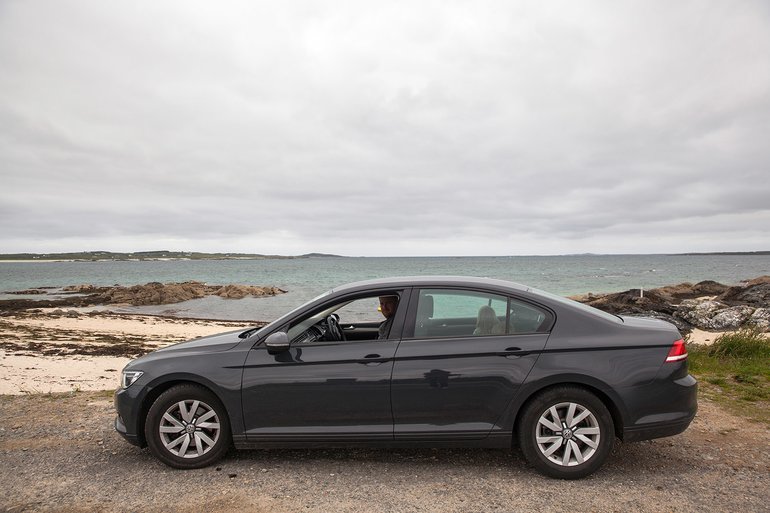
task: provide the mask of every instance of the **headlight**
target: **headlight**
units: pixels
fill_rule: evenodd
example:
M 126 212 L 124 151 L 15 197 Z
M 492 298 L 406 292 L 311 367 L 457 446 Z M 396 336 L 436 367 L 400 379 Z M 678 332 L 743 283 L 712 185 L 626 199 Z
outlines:
M 130 386 L 143 375 L 143 371 L 129 371 L 123 370 L 121 378 L 121 385 L 124 390 Z

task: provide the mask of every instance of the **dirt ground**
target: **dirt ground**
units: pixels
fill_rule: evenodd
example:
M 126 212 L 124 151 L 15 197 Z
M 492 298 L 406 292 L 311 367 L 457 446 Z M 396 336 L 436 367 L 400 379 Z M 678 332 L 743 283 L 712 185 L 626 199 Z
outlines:
M 698 417 L 683 435 L 647 442 L 617 445 L 603 469 L 581 481 L 553 481 L 534 472 L 514 450 L 370 450 L 366 449 L 233 451 L 217 466 L 193 471 L 176 471 L 156 461 L 148 452 L 125 443 L 112 429 L 114 413 L 109 392 L 78 392 L 67 394 L 0 395 L 0 479 L 3 489 L 0 499 L 1 512 L 44 511 L 132 511 L 379 512 L 650 511 L 655 512 L 770 511 L 770 428 L 731 415 L 702 398 Z

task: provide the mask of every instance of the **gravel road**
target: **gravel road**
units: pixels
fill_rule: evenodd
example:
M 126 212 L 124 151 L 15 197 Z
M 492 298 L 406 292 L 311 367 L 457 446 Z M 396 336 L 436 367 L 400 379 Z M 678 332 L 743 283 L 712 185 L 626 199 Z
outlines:
M 676 437 L 632 444 L 617 444 L 606 465 L 597 473 L 581 481 L 555 481 L 536 474 L 516 452 L 497 450 L 306 450 L 232 451 L 218 466 L 192 471 L 175 471 L 155 461 L 148 452 L 125 443 L 112 429 L 114 413 L 107 393 L 81 392 L 70 395 L 0 396 L 0 479 L 3 489 L 0 505 L 1 512 L 42 511 L 136 511 L 377 512 L 650 511 L 655 512 L 738 511 L 755 512 L 770 511 L 770 428 L 730 415 L 706 399 L 701 399 L 699 415 L 688 431 Z

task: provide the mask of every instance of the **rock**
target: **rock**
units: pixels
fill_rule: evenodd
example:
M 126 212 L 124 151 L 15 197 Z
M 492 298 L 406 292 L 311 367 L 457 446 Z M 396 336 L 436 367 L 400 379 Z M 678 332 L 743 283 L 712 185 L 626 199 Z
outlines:
M 743 282 L 746 286 L 749 286 L 761 284 L 770 284 L 770 276 L 766 275 L 764 275 L 759 277 Z
M 743 287 L 738 286 L 731 287 L 720 296 L 719 299 L 726 302 L 738 302 L 750 305 L 758 306 L 770 303 L 770 283 L 758 283 Z
M 207 285 L 200 282 L 191 281 L 187 282 L 162 284 L 158 282 L 154 282 L 128 287 L 109 287 L 95 297 L 94 303 L 123 304 L 129 304 L 134 306 L 170 304 L 196 299 L 211 295 L 217 295 L 224 298 L 233 299 L 241 299 L 248 296 L 270 296 L 286 292 L 276 287 L 269 287 L 242 285 Z
M 16 295 L 34 295 L 47 294 L 47 290 L 33 289 L 25 289 L 27 290 L 11 291 L 6 291 L 5 294 Z
M 740 328 L 752 315 L 756 309 L 748 306 L 735 306 L 720 311 L 710 319 L 711 329 L 718 330 L 732 330 Z
M 262 287 L 230 284 L 222 287 L 215 292 L 215 295 L 228 299 L 242 299 L 248 296 L 252 296 L 256 297 L 277 295 L 286 292 L 275 287 Z
M 743 325 L 752 315 L 755 309 L 747 306 L 729 306 L 721 302 L 714 300 L 694 300 L 690 299 L 682 301 L 675 313 L 676 316 L 697 327 L 702 329 L 719 331 L 737 329 Z
M 228 299 L 242 299 L 248 296 L 253 295 L 251 289 L 256 288 L 242 285 L 237 285 L 231 284 L 222 287 L 215 292 L 217 296 Z
M 79 312 L 78 312 L 74 310 L 69 310 L 66 312 L 66 316 L 69 317 L 78 317 L 80 316 Z
M 104 290 L 106 287 L 98 287 L 94 285 L 90 284 L 81 284 L 77 285 L 66 286 L 62 290 L 63 292 L 85 294 L 96 293 Z
M 130 304 L 134 306 L 168 304 L 201 298 L 207 295 L 206 285 L 199 282 L 192 281 L 188 282 L 163 284 L 158 282 L 151 282 L 144 285 L 137 285 L 129 287 L 112 287 L 100 294 L 99 299 L 103 302 L 113 304 L 117 303 Z
M 601 296 L 595 297 L 590 296 L 582 298 L 582 302 L 607 312 L 616 314 L 625 313 L 638 314 L 646 312 L 653 311 L 671 314 L 675 311 L 675 307 L 668 302 L 667 298 L 653 290 L 649 291 L 645 291 L 643 297 L 639 289 L 632 289 L 623 292 L 607 294 Z
M 676 317 L 680 318 L 696 327 L 703 329 L 711 329 L 710 324 L 711 318 L 721 310 L 725 309 L 726 305 L 714 300 L 702 300 L 688 299 L 681 302 L 674 314 Z
M 729 287 L 714 281 L 706 280 L 693 285 L 689 283 L 682 283 L 677 285 L 667 286 L 651 290 L 671 299 L 676 300 L 693 299 L 705 296 L 716 296 L 725 292 Z
M 755 326 L 763 331 L 767 332 L 770 331 L 770 308 L 757 308 L 752 315 L 747 324 Z
M 708 330 L 724 330 L 737 329 L 747 325 L 757 326 L 766 331 L 770 331 L 770 276 L 761 276 L 732 287 L 708 280 L 694 284 L 686 283 L 645 290 L 643 298 L 638 288 L 618 293 L 600 294 L 590 294 L 570 298 L 611 313 L 659 318 L 673 323 L 682 331 L 690 331 L 693 326 Z

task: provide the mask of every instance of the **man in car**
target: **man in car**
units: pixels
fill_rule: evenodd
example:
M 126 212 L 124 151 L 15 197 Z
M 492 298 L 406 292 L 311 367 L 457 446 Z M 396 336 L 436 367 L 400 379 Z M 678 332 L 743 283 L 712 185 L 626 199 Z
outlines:
M 378 339 L 386 339 L 389 333 L 395 312 L 397 308 L 399 297 L 394 295 L 392 296 L 383 296 L 379 297 L 380 311 L 386 320 L 380 324 L 378 332 Z

